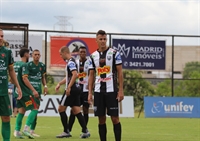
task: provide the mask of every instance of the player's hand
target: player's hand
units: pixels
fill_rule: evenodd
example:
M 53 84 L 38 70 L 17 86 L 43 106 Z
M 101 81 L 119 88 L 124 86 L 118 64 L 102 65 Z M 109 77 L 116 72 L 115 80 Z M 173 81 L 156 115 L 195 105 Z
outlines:
M 46 87 L 44 87 L 44 96 L 46 96 L 48 92 L 48 88 Z
M 60 86 L 60 84 L 58 83 L 55 88 L 56 93 L 58 93 Z
M 22 92 L 20 87 L 18 87 L 17 90 L 18 95 L 17 100 L 20 100 L 22 97 Z
M 33 92 L 34 97 L 38 98 L 39 96 L 38 92 L 35 90 Z
M 88 102 L 91 106 L 92 104 L 93 98 L 92 93 L 88 93 Z
M 118 91 L 118 94 L 116 100 L 117 98 L 118 102 L 121 102 L 124 98 L 124 94 L 123 90 L 119 90 L 121 91 Z
M 69 96 L 70 94 L 71 88 L 69 86 L 66 90 L 66 95 Z

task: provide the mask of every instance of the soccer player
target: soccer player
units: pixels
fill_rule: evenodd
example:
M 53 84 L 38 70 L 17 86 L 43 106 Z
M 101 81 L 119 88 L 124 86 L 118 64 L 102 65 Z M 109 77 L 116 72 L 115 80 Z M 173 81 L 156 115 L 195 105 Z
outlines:
M 22 95 L 21 89 L 16 77 L 16 75 L 13 66 L 14 61 L 13 57 L 12 52 L 10 49 L 3 46 L 3 40 L 4 34 L 2 29 L 0 29 L 0 86 L 1 84 L 0 91 L 0 114 L 2 122 L 1 131 L 3 141 L 10 141 L 10 135 L 11 131 L 10 122 L 10 115 L 12 114 L 8 92 L 8 72 L 14 84 L 17 88 L 18 94 L 17 98 L 18 100 L 21 99 Z
M 39 98 L 34 98 L 35 101 L 37 105 L 37 109 L 39 109 L 40 105 L 41 96 L 42 92 L 42 88 L 41 83 L 43 84 L 44 88 L 44 95 L 46 95 L 48 90 L 46 83 L 45 75 L 46 73 L 46 65 L 39 61 L 41 56 L 40 51 L 36 49 L 35 49 L 32 54 L 33 61 L 28 62 L 27 67 L 29 74 L 28 73 L 28 78 L 31 84 L 38 93 L 39 94 Z M 40 135 L 39 135 L 34 132 L 36 125 L 37 119 L 37 115 L 33 123 L 31 124 L 30 131 L 31 134 L 36 137 L 40 137 Z
M 90 58 L 91 60 L 89 70 L 90 68 L 89 79 L 89 87 L 88 102 L 91 103 L 92 97 L 93 83 L 95 78 L 94 89 L 94 110 L 95 116 L 98 116 L 99 121 L 99 125 L 98 125 L 100 140 L 102 141 L 106 141 L 107 128 L 106 125 L 106 113 L 107 111 L 107 115 L 111 116 L 111 120 L 112 120 L 115 138 L 115 141 L 121 141 L 121 126 L 119 118 L 119 114 L 118 103 L 124 99 L 123 86 L 122 64 L 122 60 L 119 52 L 111 48 L 107 47 L 106 43 L 107 41 L 107 35 L 105 31 L 101 30 L 99 30 L 96 35 L 96 41 L 98 45 L 98 50 L 92 53 Z M 119 89 L 117 85 L 117 83 L 117 79 L 119 83 Z
M 79 51 L 80 59 L 76 61 L 78 67 L 78 71 L 79 83 L 81 87 L 81 92 L 80 99 L 83 111 L 83 113 L 86 125 L 86 127 L 89 119 L 88 113 L 89 113 L 88 93 L 88 73 L 89 75 L 88 69 L 89 65 L 89 61 L 86 57 L 87 53 L 86 47 L 84 46 L 80 46 Z M 69 122 L 69 131 L 71 132 L 73 124 L 75 120 L 75 116 L 72 112 L 72 110 L 70 115 Z
M 34 121 L 36 116 L 37 116 L 38 111 L 36 103 L 33 97 L 39 97 L 39 95 L 38 93 L 31 84 L 28 78 L 29 73 L 27 68 L 27 64 L 29 57 L 29 50 L 26 48 L 21 48 L 19 52 L 21 59 L 21 61 L 18 61 L 14 64 L 16 69 L 14 70 L 18 72 L 17 78 L 19 83 L 22 90 L 23 95 L 21 99 L 17 101 L 18 112 L 19 112 L 17 117 L 16 119 L 16 123 L 15 127 L 14 136 L 21 139 L 24 138 L 20 132 L 21 126 L 22 126 L 22 122 L 24 115 L 27 110 L 31 110 L 30 114 L 29 114 L 23 131 L 22 132 L 24 135 L 28 137 L 33 139 L 35 137 L 30 134 L 29 129 L 31 125 Z
M 80 86 L 78 82 L 76 81 L 78 76 L 77 67 L 77 65 L 74 58 L 71 57 L 71 54 L 68 47 L 64 46 L 59 50 L 60 55 L 62 59 L 66 60 L 67 63 L 66 68 L 66 76 L 63 80 L 58 83 L 55 89 L 57 92 L 60 87 L 60 85 L 65 84 L 66 84 L 66 90 L 63 95 L 61 99 L 60 105 L 59 105 L 58 109 L 63 127 L 64 127 L 64 132 L 59 135 L 55 136 L 58 138 L 71 137 L 71 135 L 69 131 L 68 122 L 68 118 L 66 112 L 67 107 L 70 106 L 72 109 L 73 113 L 77 118 L 81 127 L 82 127 L 82 133 L 80 136 L 80 138 L 87 138 L 91 135 L 90 134 L 87 129 L 83 115 L 81 114 L 80 105 Z

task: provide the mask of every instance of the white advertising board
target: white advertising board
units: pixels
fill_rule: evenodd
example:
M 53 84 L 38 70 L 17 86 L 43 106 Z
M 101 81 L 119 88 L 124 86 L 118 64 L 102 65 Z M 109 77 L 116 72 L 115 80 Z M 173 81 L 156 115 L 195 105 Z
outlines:
M 59 116 L 58 110 L 59 102 L 61 98 L 61 95 L 45 95 L 47 96 L 42 96 L 42 100 L 43 100 L 40 107 L 38 116 Z M 133 97 L 131 96 L 125 96 L 123 101 L 119 103 L 119 116 L 122 117 L 134 117 L 134 110 Z M 89 111 L 89 115 L 90 117 L 94 117 L 93 108 L 93 106 L 90 106 Z M 67 115 L 70 115 L 70 107 L 68 107 L 67 110 Z M 27 111 L 26 115 L 28 115 L 30 112 L 31 111 Z

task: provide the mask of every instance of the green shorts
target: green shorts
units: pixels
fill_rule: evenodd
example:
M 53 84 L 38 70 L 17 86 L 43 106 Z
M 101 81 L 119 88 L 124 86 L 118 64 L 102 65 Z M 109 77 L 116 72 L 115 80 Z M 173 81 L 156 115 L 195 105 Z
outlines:
M 24 96 L 19 100 L 17 100 L 17 108 L 23 108 L 21 107 L 25 108 L 26 112 L 28 110 L 31 110 L 35 108 L 36 107 L 36 103 L 33 97 L 32 99 L 30 96 Z
M 35 98 L 34 96 L 34 99 L 37 105 L 40 105 L 40 99 L 42 98 Z
M 4 96 L 0 96 L 0 116 L 8 116 L 12 115 L 12 112 L 10 102 L 9 95 L 8 94 Z

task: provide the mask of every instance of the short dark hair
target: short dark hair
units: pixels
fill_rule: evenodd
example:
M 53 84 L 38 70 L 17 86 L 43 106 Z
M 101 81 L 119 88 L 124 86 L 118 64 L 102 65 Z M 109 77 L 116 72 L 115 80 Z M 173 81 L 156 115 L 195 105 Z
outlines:
M 33 52 L 41 52 L 37 49 L 34 49 Z
M 26 53 L 29 53 L 29 49 L 28 48 L 22 47 L 19 52 L 20 56 L 20 57 L 24 57 L 25 52 Z
M 99 30 L 96 34 L 96 36 L 101 35 L 107 35 L 107 33 L 103 30 Z
M 81 46 L 80 45 L 79 50 L 82 49 L 86 49 L 86 47 L 85 46 Z

